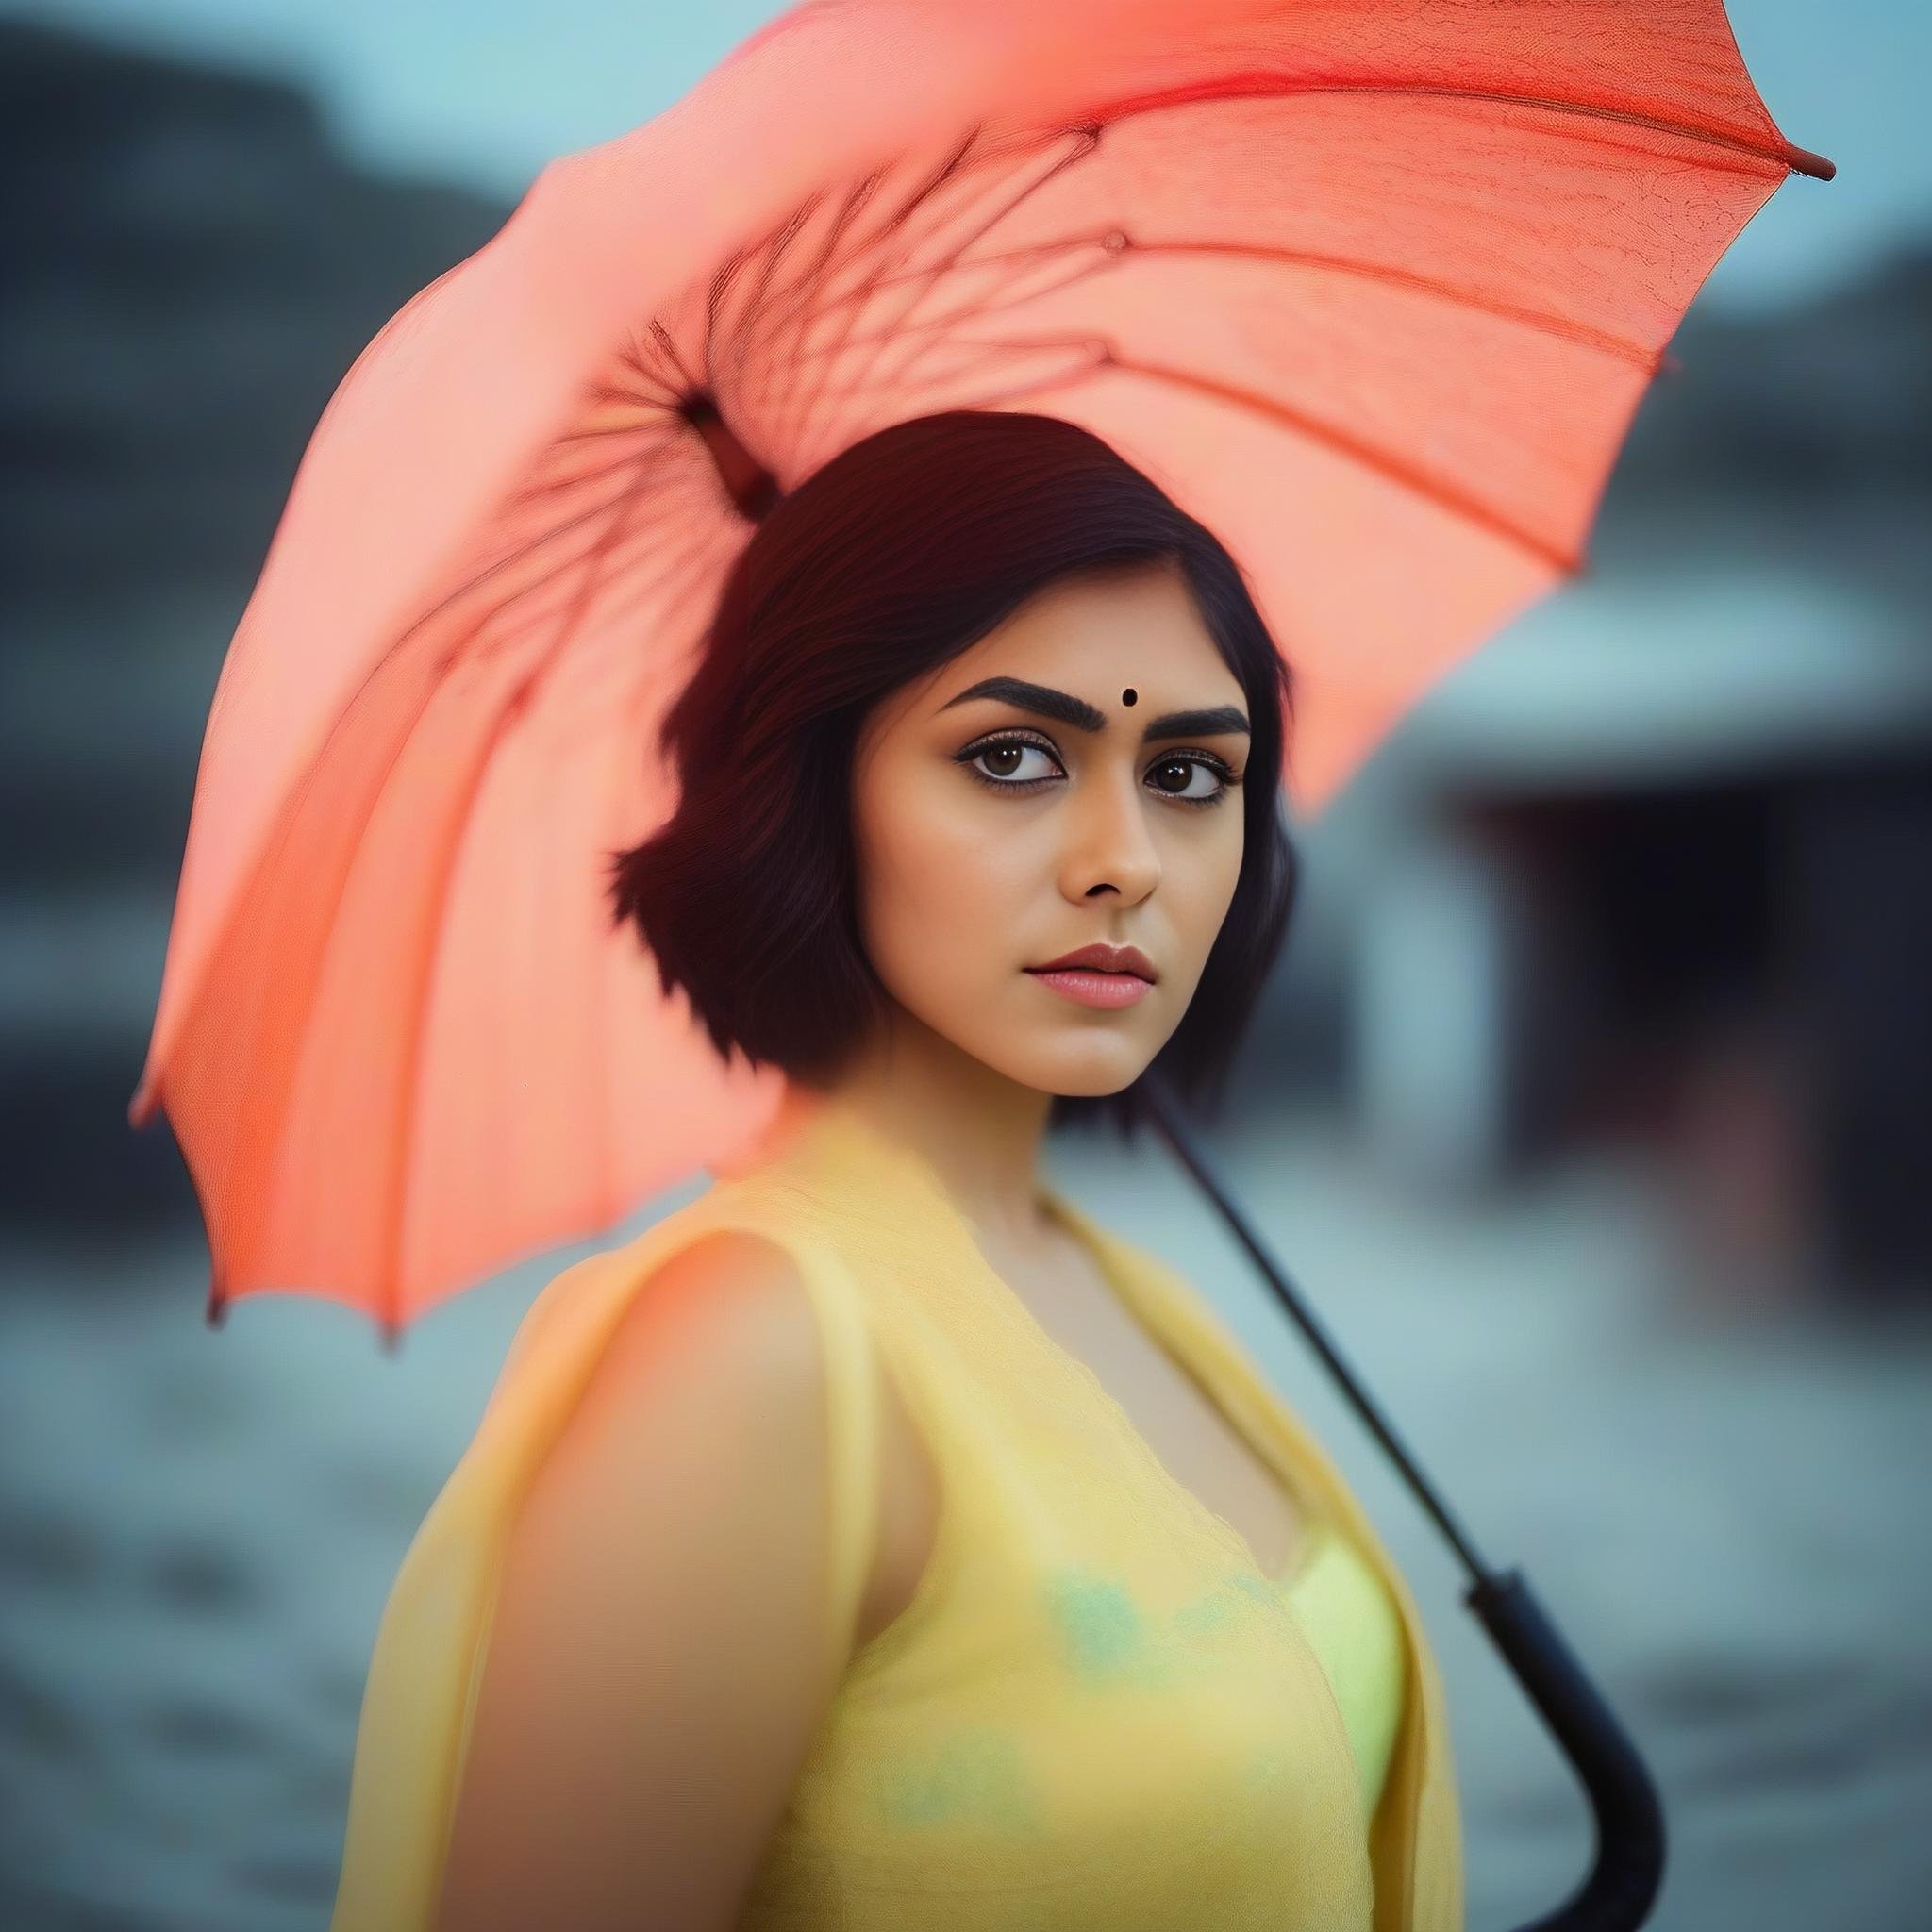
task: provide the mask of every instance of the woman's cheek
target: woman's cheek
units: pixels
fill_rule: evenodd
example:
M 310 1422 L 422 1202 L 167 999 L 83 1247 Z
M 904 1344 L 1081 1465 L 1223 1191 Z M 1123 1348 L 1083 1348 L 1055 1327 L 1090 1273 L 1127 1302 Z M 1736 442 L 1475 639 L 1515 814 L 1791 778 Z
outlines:
M 895 840 L 890 850 L 877 851 L 868 880 L 866 940 L 874 966 L 896 999 L 930 1023 L 957 1002 L 958 982 L 971 969 L 973 946 L 987 944 L 982 909 L 972 891 L 971 852 L 953 852 L 947 841 L 901 842 Z

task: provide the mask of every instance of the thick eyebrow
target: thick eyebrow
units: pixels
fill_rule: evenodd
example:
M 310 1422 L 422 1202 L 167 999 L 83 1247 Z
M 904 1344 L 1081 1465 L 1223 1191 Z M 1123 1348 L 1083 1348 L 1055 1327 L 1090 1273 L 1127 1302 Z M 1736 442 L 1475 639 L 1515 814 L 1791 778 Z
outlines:
M 993 676 L 972 685 L 940 707 L 941 711 L 974 699 L 997 699 L 1088 733 L 1100 733 L 1108 723 L 1102 711 L 1074 694 L 1013 677 Z M 1172 737 L 1251 732 L 1248 720 L 1238 706 L 1224 706 L 1168 712 L 1148 720 L 1140 736 L 1142 743 Z

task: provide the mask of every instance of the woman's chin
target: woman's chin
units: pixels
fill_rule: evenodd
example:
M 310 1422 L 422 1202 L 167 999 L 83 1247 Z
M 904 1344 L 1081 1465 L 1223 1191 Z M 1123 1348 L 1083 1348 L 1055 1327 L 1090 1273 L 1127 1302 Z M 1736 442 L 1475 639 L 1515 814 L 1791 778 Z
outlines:
M 1028 1085 L 1062 1098 L 1103 1098 L 1122 1091 L 1142 1074 L 1150 1058 L 1135 1041 L 1085 1041 L 1080 1051 L 1042 1051 L 1034 1060 L 1032 1072 L 1023 1076 Z

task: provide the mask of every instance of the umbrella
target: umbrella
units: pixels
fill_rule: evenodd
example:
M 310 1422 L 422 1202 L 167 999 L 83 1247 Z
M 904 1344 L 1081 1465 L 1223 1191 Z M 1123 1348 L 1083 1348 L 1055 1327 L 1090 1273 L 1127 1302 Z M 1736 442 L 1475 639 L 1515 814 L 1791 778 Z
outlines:
M 498 236 L 407 302 L 350 368 L 318 425 L 215 688 L 150 1050 L 129 1119 L 168 1113 L 210 1233 L 209 1316 L 265 1290 L 334 1297 L 370 1312 L 389 1340 L 445 1297 L 528 1254 L 605 1230 L 657 1191 L 743 1146 L 781 1096 L 776 1076 L 720 1058 L 605 906 L 604 855 L 640 842 L 674 804 L 646 747 L 702 641 L 716 590 L 764 508 L 854 441 L 900 420 L 965 407 L 1054 413 L 1100 435 L 1223 538 L 1298 673 L 1293 797 L 1315 810 L 1433 679 L 1538 596 L 1583 568 L 1587 531 L 1629 421 L 1697 287 L 1789 172 L 1834 172 L 1779 133 L 1749 80 L 1720 0 L 814 0 L 755 35 L 675 108 L 629 134 L 545 167 Z M 1604 1840 L 1590 1885 L 1546 1926 L 1634 1924 L 1647 1912 L 1662 1862 L 1661 1819 L 1644 1769 L 1517 1575 L 1487 1573 L 1241 1220 L 1170 1104 L 1157 1117 L 1477 1575 L 1470 1600 L 1589 1781 Z
M 873 430 L 945 408 L 1028 408 L 1077 422 L 1148 472 L 1237 555 L 1298 674 L 1293 796 L 1315 809 L 1433 678 L 1531 600 L 1581 568 L 1586 531 L 1629 419 L 1703 276 L 1789 171 L 1833 172 L 1779 134 L 1751 85 L 1719 0 L 1488 0 L 1476 7 L 1394 0 L 817 0 L 757 33 L 677 105 L 626 135 L 545 166 L 498 235 L 408 300 L 351 365 L 316 427 L 213 692 L 150 1049 L 128 1115 L 138 1127 L 164 1109 L 191 1171 L 210 1241 L 209 1317 L 263 1290 L 335 1298 L 370 1312 L 390 1341 L 439 1301 L 531 1254 L 608 1229 L 647 1198 L 746 1143 L 780 1096 L 774 1076 L 719 1057 L 607 909 L 603 854 L 639 842 L 674 802 L 645 746 L 702 639 L 715 591 L 764 503 Z

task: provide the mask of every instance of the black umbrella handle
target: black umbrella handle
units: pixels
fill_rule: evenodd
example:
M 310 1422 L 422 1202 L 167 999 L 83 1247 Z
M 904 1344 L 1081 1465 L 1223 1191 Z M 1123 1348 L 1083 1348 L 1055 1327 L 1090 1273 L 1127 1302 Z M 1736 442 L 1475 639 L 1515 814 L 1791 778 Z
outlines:
M 1564 1907 L 1520 1928 L 1520 1932 L 1631 1932 L 1645 1923 L 1660 1886 L 1664 1857 L 1664 1824 L 1657 1790 L 1640 1755 L 1518 1571 L 1492 1572 L 1277 1261 L 1258 1237 L 1191 1131 L 1168 1083 L 1149 1071 L 1140 1080 L 1158 1126 L 1229 1226 L 1474 1580 L 1464 1596 L 1577 1773 L 1592 1806 L 1597 1845 L 1595 1863 L 1583 1884 Z
M 1520 1570 L 1486 1575 L 1469 1588 L 1464 1597 L 1575 1769 L 1592 1806 L 1597 1848 L 1593 1867 L 1575 1893 L 1557 1910 L 1526 1924 L 1520 1932 L 1622 1932 L 1643 1924 L 1661 1887 L 1665 1843 L 1663 1814 L 1655 1782 L 1625 1731 L 1590 1680 Z

